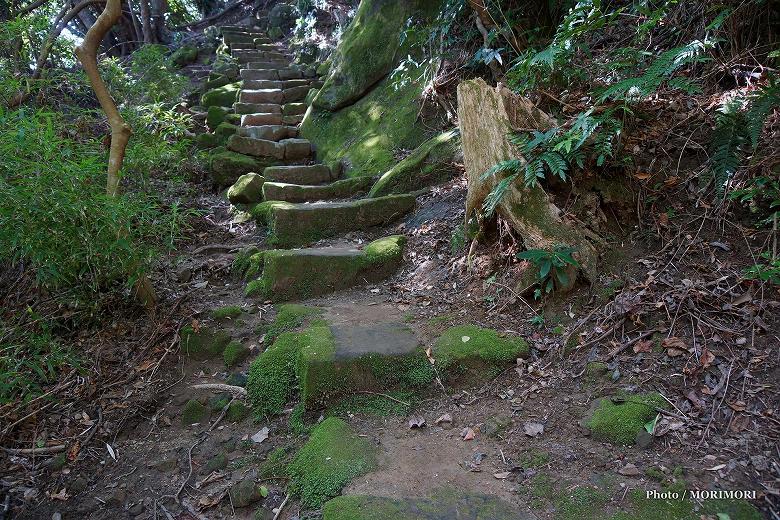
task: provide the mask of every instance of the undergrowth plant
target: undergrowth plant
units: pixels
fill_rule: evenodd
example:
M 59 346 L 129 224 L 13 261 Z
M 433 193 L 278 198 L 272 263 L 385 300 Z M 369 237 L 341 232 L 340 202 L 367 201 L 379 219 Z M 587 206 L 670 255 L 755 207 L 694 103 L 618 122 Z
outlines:
M 567 270 L 572 267 L 578 268 L 579 264 L 573 256 L 577 249 L 564 245 L 557 245 L 551 250 L 531 249 L 517 253 L 516 258 L 529 261 L 539 269 L 538 276 L 539 287 L 534 291 L 534 295 L 537 300 L 544 294 L 548 294 L 555 290 L 569 286 L 570 280 Z

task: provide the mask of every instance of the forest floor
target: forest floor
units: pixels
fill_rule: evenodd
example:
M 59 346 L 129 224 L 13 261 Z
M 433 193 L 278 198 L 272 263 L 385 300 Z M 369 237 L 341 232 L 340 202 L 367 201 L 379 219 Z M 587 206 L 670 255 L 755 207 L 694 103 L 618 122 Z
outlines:
M 316 424 L 324 415 L 337 415 L 378 449 L 379 468 L 355 479 L 343 493 L 405 499 L 455 490 L 460 497 L 494 496 L 512 505 L 520 519 L 654 518 L 758 518 L 744 503 L 727 500 L 646 500 L 646 490 L 725 490 L 754 492 L 752 503 L 769 519 L 779 511 L 778 387 L 778 292 L 742 279 L 742 270 L 755 262 L 750 253 L 767 238 L 744 224 L 715 217 L 711 208 L 691 206 L 683 189 L 664 192 L 675 218 L 646 214 L 616 224 L 621 232 L 602 255 L 600 278 L 580 285 L 572 293 L 539 301 L 523 297 L 515 286 L 521 265 L 513 259 L 511 237 L 503 236 L 492 246 L 469 247 L 454 240 L 463 221 L 466 186 L 463 173 L 418 198 L 415 211 L 399 224 L 322 241 L 317 245 L 362 244 L 393 233 L 408 236 L 404 266 L 389 280 L 297 303 L 319 309 L 330 324 L 405 323 L 425 347 L 452 325 L 473 324 L 528 338 L 532 355 L 493 378 L 460 385 L 432 385 L 424 394 L 401 397 L 378 390 L 371 398 L 305 416 L 306 425 Z M 76 439 L 60 454 L 5 452 L 2 486 L 22 490 L 27 502 L 13 518 L 116 519 L 317 518 L 294 497 L 288 499 L 287 478 L 274 473 L 272 453 L 293 454 L 307 439 L 293 427 L 293 407 L 271 420 L 229 422 L 220 412 L 228 396 L 192 386 L 244 380 L 252 357 L 228 372 L 222 359 L 196 361 L 181 352 L 178 332 L 184 325 L 208 322 L 212 310 L 231 305 L 241 306 L 241 318 L 223 321 L 221 326 L 256 354 L 265 349 L 263 332 L 277 317 L 275 305 L 243 296 L 244 282 L 230 271 L 237 252 L 249 245 L 263 245 L 262 231 L 252 222 L 236 221 L 228 202 L 204 180 L 174 187 L 198 213 L 184 241 L 151 276 L 162 300 L 155 315 L 140 314 L 84 336 L 82 343 L 97 356 L 103 385 L 88 389 L 76 375 L 52 390 L 67 404 L 37 423 L 36 439 Z M 593 438 L 583 423 L 600 397 L 658 391 L 668 404 L 643 446 L 616 446 Z M 269 494 L 249 507 L 238 507 L 229 489 L 246 478 L 264 484 Z M 209 402 L 209 412 L 196 424 L 183 420 L 183 409 L 193 398 Z

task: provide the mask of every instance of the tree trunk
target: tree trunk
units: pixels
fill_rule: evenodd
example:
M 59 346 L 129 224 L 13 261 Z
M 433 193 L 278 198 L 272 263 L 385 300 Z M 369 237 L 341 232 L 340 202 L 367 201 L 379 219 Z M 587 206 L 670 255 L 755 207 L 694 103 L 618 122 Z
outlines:
M 154 43 L 152 33 L 151 16 L 151 12 L 149 6 L 149 0 L 140 0 L 140 13 L 142 25 L 143 35 L 143 41 L 147 44 Z

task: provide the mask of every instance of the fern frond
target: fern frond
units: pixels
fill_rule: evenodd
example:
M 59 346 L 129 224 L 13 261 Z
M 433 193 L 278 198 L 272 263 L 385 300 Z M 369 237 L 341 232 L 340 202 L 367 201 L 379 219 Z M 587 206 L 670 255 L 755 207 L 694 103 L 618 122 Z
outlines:
M 521 171 L 524 165 L 524 161 L 517 159 L 508 160 L 502 161 L 493 166 L 481 175 L 480 180 L 484 181 L 490 177 L 498 173 L 504 173 L 506 172 L 517 173 Z
M 746 115 L 749 136 L 752 147 L 755 149 L 758 145 L 765 121 L 769 114 L 776 108 L 780 108 L 780 82 L 770 80 L 769 84 L 761 88 L 755 95 L 751 96 L 751 102 Z
M 732 102 L 722 107 L 712 139 L 711 146 L 712 152 L 710 157 L 711 169 L 715 182 L 716 191 L 721 195 L 726 184 L 733 176 L 741 163 L 741 147 L 745 142 L 746 138 L 745 131 L 745 116 Z
M 527 188 L 531 188 L 535 186 L 538 178 L 544 178 L 544 162 L 538 159 L 530 161 L 526 164 L 524 175 L 524 184 Z
M 552 174 L 560 178 L 565 181 L 568 168 L 568 164 L 558 152 L 550 151 L 540 154 L 539 160 L 545 164 L 546 164 Z
M 490 216 L 494 213 L 497 206 L 499 204 L 506 192 L 519 176 L 519 173 L 515 173 L 501 180 L 491 191 L 485 199 L 483 206 L 483 212 L 486 217 Z

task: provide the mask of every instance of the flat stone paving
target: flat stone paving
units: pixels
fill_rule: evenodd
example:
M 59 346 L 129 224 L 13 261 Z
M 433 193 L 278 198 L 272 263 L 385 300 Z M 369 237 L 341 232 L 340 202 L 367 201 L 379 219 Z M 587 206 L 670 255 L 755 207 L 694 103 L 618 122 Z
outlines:
M 335 325 L 330 327 L 336 343 L 336 359 L 347 359 L 370 354 L 393 355 L 402 355 L 412 353 L 420 346 L 420 342 L 412 330 L 407 326 L 401 323 L 377 323 L 368 325 Z

